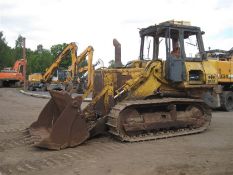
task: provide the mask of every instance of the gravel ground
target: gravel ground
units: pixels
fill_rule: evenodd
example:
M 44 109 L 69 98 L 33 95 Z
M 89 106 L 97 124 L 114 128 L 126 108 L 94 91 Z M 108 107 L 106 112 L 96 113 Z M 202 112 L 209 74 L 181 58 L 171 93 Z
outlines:
M 60 151 L 51 151 L 35 148 L 25 142 L 23 130 L 36 120 L 40 112 L 48 100 L 27 96 L 19 93 L 18 89 L 14 89 L 0 88 L 0 175 L 9 174 L 31 174 L 35 175 L 50 174 L 85 175 L 101 175 L 105 174 L 114 175 L 191 175 L 233 175 L 233 112 L 224 112 L 214 111 L 210 129 L 203 133 L 192 135 L 159 140 L 133 143 L 122 143 L 113 139 L 109 136 L 102 136 L 88 141 L 84 144 L 75 148 L 71 148 Z

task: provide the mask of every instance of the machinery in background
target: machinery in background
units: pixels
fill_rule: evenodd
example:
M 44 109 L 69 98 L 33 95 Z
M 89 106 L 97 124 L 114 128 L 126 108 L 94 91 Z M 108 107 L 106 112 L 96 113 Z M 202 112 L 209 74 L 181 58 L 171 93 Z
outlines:
M 60 90 L 75 91 L 79 93 L 83 93 L 84 89 L 88 84 L 86 86 L 86 82 L 83 76 L 87 71 L 89 71 L 91 66 L 93 66 L 92 63 L 93 54 L 94 50 L 92 46 L 88 46 L 81 54 L 77 56 L 77 48 L 76 44 L 72 42 L 68 45 L 64 49 L 57 57 L 53 64 L 48 68 L 44 74 L 38 73 L 36 73 L 29 75 L 29 79 L 28 88 L 30 90 L 42 89 L 43 90 Z M 71 64 L 66 71 L 59 70 L 59 66 L 69 53 L 71 53 Z M 58 75 L 54 76 L 54 73 Z
M 89 82 L 91 81 L 89 75 L 88 77 L 86 76 L 87 72 L 91 74 L 92 74 L 95 67 L 96 66 L 101 63 L 99 59 L 95 65 L 92 64 L 94 50 L 92 46 L 88 46 L 84 51 L 80 53 L 77 57 L 73 58 L 72 59 L 76 60 L 74 66 L 73 66 L 69 67 L 68 72 L 75 72 L 74 74 L 70 73 L 68 77 L 67 75 L 66 84 L 68 84 L 68 85 L 66 90 L 69 92 L 76 92 L 81 93 L 83 94 L 86 89 L 90 86 L 90 84 Z M 72 67 L 73 67 L 73 70 L 75 71 L 72 71 Z
M 26 61 L 23 59 L 19 59 L 21 60 L 16 60 L 16 61 L 13 67 L 4 68 L 0 73 L 0 87 L 18 87 L 22 86 L 24 79 L 23 70 L 26 65 Z
M 227 111 L 232 111 L 233 109 L 233 49 L 227 51 L 216 49 L 217 50 L 212 50 L 206 51 L 208 60 L 212 63 L 217 71 L 218 87 L 219 90 L 221 91 L 219 101 L 221 108 Z
M 57 68 L 53 73 L 50 80 L 48 81 L 43 81 L 43 77 L 41 73 L 34 73 L 29 75 L 28 80 L 28 90 L 32 91 L 39 90 L 43 91 L 50 90 L 65 90 L 65 82 L 67 78 L 68 74 L 68 71 Z
M 208 59 L 224 60 L 228 60 L 233 59 L 233 48 L 228 51 L 218 49 L 212 50 L 210 50 L 206 51 Z
M 57 78 L 57 80 L 55 80 L 54 74 L 59 67 L 63 60 L 66 59 L 67 56 L 70 52 L 71 54 L 71 77 L 74 77 L 75 75 L 76 58 L 77 46 L 73 41 L 72 43 L 68 44 L 63 50 L 57 57 L 53 63 L 51 64 L 49 68 L 47 68 L 44 74 L 38 73 L 36 73 L 29 75 L 28 82 L 28 89 L 31 90 L 35 90 L 39 89 L 44 91 L 46 90 L 50 90 L 54 89 L 59 90 L 65 89 L 63 82 L 59 80 L 58 75 Z M 57 75 L 60 73 L 58 72 L 57 72 Z

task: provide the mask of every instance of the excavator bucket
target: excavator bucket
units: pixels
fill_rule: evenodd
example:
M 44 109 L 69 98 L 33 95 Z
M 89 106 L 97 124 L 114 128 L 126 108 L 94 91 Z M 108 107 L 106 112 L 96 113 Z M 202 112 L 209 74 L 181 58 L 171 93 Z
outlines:
M 77 97 L 73 98 L 66 92 L 50 91 L 51 98 L 40 114 L 37 121 L 31 124 L 29 128 L 30 140 L 35 146 L 50 149 L 58 150 L 63 149 L 69 147 L 73 147 L 78 145 L 82 143 L 90 137 L 90 133 L 89 133 L 87 124 L 81 111 L 81 107 L 82 99 L 81 97 Z

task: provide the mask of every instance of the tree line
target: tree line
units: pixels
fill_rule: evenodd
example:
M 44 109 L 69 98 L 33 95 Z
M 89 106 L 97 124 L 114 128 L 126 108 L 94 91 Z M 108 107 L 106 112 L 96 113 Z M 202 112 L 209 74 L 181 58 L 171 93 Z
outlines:
M 27 75 L 31 74 L 32 73 L 41 73 L 45 72 L 47 68 L 51 65 L 58 55 L 68 44 L 67 43 L 63 43 L 61 44 L 57 44 L 52 46 L 49 50 L 43 48 L 43 45 L 38 45 L 36 50 L 34 51 L 29 48 L 26 48 L 27 68 Z M 11 48 L 8 44 L 4 36 L 2 31 L 0 31 L 0 70 L 1 70 L 5 67 L 12 67 L 16 60 L 21 59 L 22 57 L 22 46 L 23 48 L 22 42 L 22 38 L 24 38 L 20 35 L 19 35 L 15 42 L 15 47 Z M 69 54 L 67 57 L 62 63 L 59 67 L 62 69 L 67 69 L 70 64 L 71 66 L 71 59 Z

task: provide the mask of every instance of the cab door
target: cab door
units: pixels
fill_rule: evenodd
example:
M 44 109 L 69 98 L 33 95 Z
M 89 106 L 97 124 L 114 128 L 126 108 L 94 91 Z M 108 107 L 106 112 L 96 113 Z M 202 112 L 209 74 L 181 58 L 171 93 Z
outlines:
M 182 47 L 183 49 L 182 42 L 182 33 L 181 31 L 176 29 L 168 28 L 167 32 L 166 43 L 166 79 L 175 83 L 179 83 L 184 81 L 186 78 L 185 71 L 184 58 L 182 55 Z

